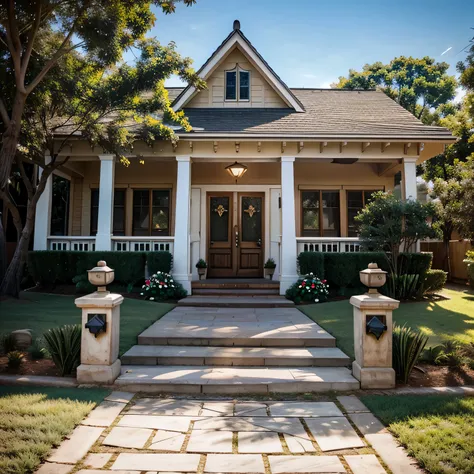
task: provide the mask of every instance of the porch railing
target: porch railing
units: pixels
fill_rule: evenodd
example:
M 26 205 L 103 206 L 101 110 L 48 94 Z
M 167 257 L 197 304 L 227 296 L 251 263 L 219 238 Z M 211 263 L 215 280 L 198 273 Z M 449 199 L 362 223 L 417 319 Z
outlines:
M 322 252 L 360 252 L 360 239 L 357 237 L 337 237 L 333 238 L 315 237 L 297 237 L 297 254 L 307 251 Z
M 115 251 L 137 251 L 141 252 L 162 251 L 167 251 L 173 254 L 174 246 L 174 237 L 140 237 L 122 236 L 124 237 L 112 236 L 112 249 Z
M 48 236 L 48 249 L 58 251 L 95 251 L 95 237 L 87 236 Z

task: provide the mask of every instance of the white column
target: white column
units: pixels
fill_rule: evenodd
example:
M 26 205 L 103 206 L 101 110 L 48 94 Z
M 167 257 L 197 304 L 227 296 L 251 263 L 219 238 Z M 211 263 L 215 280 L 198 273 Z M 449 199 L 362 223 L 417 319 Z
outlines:
M 114 190 L 115 155 L 99 155 L 100 161 L 99 205 L 98 214 L 98 225 L 96 239 L 96 250 L 109 251 L 113 248 L 111 239 L 112 235 Z
M 406 200 L 416 200 L 417 198 L 416 166 L 417 158 L 415 157 L 403 157 L 402 182 L 402 198 Z
M 191 293 L 190 256 L 190 208 L 191 186 L 191 156 L 176 156 L 177 164 L 177 186 L 176 193 L 174 245 L 173 268 L 173 275 L 175 280 L 183 285 L 190 295 Z
M 51 218 L 52 185 L 52 173 L 47 180 L 45 188 L 37 203 L 36 208 L 34 234 L 34 250 L 48 250 L 48 235 L 50 234 Z M 51 156 L 45 156 L 45 164 L 49 164 L 51 161 Z M 38 180 L 41 176 L 42 172 L 42 168 L 39 167 L 38 172 Z
M 201 191 L 198 187 L 191 190 L 191 200 L 190 223 L 190 236 L 191 258 L 191 271 L 193 280 L 198 280 L 199 278 L 195 265 L 200 258 L 200 236 L 201 214 Z M 205 259 L 205 255 L 201 258 Z
M 284 295 L 286 291 L 298 279 L 297 270 L 297 256 L 296 233 L 295 204 L 294 177 L 294 165 L 295 157 L 289 157 L 285 156 L 281 158 L 281 183 L 282 217 L 281 257 L 280 286 L 280 294 Z

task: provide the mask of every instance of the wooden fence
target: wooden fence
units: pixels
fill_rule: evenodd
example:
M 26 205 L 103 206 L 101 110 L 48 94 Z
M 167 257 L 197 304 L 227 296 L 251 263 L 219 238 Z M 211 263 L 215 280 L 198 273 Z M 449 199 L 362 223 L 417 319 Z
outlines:
M 451 277 L 452 279 L 459 280 L 467 280 L 468 277 L 466 264 L 463 262 L 467 251 L 473 249 L 473 248 L 469 240 L 452 240 L 450 243 Z M 421 242 L 421 251 L 432 252 L 433 254 L 433 261 L 432 268 L 439 269 L 444 269 L 444 245 L 442 241 L 437 241 L 435 242 Z

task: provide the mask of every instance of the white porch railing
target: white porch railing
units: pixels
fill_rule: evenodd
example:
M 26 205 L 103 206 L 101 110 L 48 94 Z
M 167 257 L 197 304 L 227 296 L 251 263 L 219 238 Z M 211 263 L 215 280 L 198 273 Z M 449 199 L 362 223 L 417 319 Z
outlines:
M 48 250 L 63 251 L 95 251 L 95 237 L 87 236 L 48 236 Z
M 140 237 L 122 236 L 124 237 L 112 236 L 112 250 L 117 251 L 137 251 L 141 252 L 162 251 L 167 251 L 173 254 L 174 246 L 174 237 L 166 236 L 168 237 Z
M 297 254 L 307 251 L 322 252 L 360 252 L 360 239 L 357 237 L 336 237 L 332 238 L 316 237 L 297 237 Z

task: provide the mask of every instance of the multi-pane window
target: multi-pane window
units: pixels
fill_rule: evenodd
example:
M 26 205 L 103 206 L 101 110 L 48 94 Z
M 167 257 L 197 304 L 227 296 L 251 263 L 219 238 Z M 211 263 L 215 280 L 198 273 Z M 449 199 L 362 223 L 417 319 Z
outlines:
M 168 236 L 170 224 L 170 190 L 157 190 L 137 189 L 133 191 L 133 235 L 138 236 Z
M 120 236 L 125 236 L 125 203 L 126 189 L 115 189 L 114 192 L 113 226 L 113 235 Z M 91 206 L 90 235 L 93 236 L 97 235 L 99 204 L 99 189 L 91 189 Z
M 340 214 L 339 191 L 304 191 L 302 194 L 302 235 L 307 236 L 336 237 L 340 236 Z
M 225 72 L 225 101 L 249 101 L 250 97 L 250 72 L 243 70 L 238 66 L 233 70 Z
M 50 231 L 51 235 L 64 236 L 68 235 L 70 188 L 70 181 L 62 177 L 53 174 L 52 185 L 51 218 L 51 224 Z
M 371 197 L 375 190 L 370 190 L 364 191 L 347 191 L 347 204 L 348 226 L 348 237 L 358 237 L 357 226 L 355 221 L 355 217 L 365 206 L 369 202 Z

